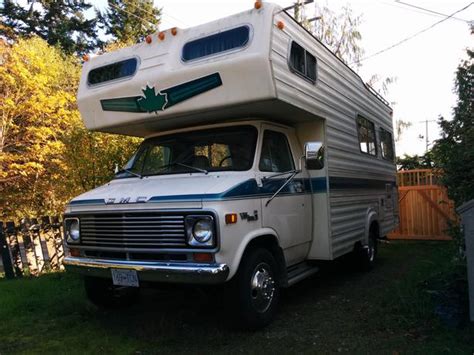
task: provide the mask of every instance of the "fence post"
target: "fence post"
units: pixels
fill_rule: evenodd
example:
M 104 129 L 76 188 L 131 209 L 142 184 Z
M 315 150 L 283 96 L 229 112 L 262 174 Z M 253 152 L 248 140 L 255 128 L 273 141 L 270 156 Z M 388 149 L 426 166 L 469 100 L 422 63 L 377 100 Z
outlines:
M 4 270 L 6 278 L 9 279 L 13 279 L 15 276 L 11 258 L 10 253 L 6 239 L 6 235 L 5 235 L 3 227 L 3 223 L 0 223 L 0 251 Z

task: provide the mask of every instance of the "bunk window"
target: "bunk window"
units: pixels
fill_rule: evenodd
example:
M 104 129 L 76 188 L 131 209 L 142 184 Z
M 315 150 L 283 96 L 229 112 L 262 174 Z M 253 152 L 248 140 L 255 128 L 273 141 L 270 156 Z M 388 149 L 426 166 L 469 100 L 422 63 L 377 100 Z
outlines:
M 302 76 L 313 83 L 315 83 L 316 79 L 316 58 L 297 43 L 293 41 L 291 45 L 290 54 L 289 65 L 291 70 L 296 73 Z
M 128 77 L 134 75 L 136 71 L 138 62 L 136 58 L 132 58 L 125 60 L 108 65 L 96 68 L 91 70 L 88 74 L 88 85 L 95 85 L 106 82 L 114 80 Z
M 375 128 L 374 123 L 363 117 L 359 116 L 357 118 L 357 123 L 358 135 L 360 147 L 361 152 L 371 155 L 376 156 L 377 154 L 376 143 Z
M 393 147 L 392 134 L 382 128 L 380 130 L 380 138 L 381 152 L 382 158 L 391 161 L 395 160 L 394 159 L 394 151 Z
M 244 47 L 249 42 L 250 30 L 249 26 L 241 26 L 236 28 L 202 38 L 186 43 L 183 48 L 182 55 L 183 61 L 190 61 L 235 49 Z

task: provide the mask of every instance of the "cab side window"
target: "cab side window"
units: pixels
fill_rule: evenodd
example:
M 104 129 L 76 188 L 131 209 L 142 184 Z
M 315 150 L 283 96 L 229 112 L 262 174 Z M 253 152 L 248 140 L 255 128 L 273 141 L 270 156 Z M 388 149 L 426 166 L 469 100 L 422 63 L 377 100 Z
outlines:
M 282 172 L 289 171 L 294 169 L 294 164 L 289 145 L 286 137 L 283 133 L 267 130 L 265 130 L 263 139 L 262 150 L 259 165 L 260 171 L 269 172 Z

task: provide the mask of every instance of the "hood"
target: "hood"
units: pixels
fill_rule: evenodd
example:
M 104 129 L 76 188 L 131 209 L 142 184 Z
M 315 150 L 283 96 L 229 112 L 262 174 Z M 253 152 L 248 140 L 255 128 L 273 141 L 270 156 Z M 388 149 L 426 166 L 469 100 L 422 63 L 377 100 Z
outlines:
M 102 186 L 87 192 L 78 196 L 71 201 L 69 205 L 106 204 L 124 204 L 170 202 L 200 201 L 207 196 L 216 196 L 228 190 L 251 177 L 247 174 L 234 174 L 218 175 L 214 173 L 207 174 L 209 175 L 197 174 L 155 176 L 145 177 L 141 179 L 137 177 L 120 179 L 114 180 Z

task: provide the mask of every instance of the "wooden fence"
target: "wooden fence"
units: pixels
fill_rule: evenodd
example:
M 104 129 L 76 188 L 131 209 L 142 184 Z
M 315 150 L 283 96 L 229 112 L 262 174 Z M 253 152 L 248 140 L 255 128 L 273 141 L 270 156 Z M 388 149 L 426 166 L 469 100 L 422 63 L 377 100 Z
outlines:
M 62 263 L 66 247 L 63 240 L 62 233 L 62 223 L 58 217 L 42 217 L 39 222 L 36 218 L 30 219 L 24 219 L 17 225 L 12 221 L 4 223 L 0 222 L 0 259 L 5 277 L 9 278 L 20 277 L 26 275 L 36 276 L 45 272 L 64 269 Z
M 449 227 L 449 223 L 457 221 L 457 216 L 455 212 L 454 203 L 448 198 L 447 190 L 440 182 L 441 172 L 429 169 L 398 171 L 397 179 L 399 196 L 400 223 L 397 229 L 387 236 L 391 239 L 436 240 L 449 240 L 450 238 L 446 231 Z

